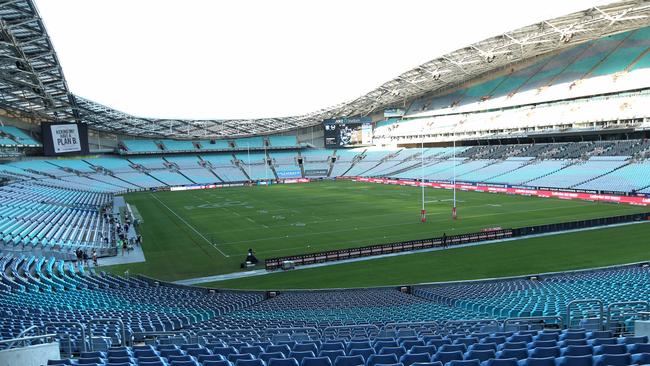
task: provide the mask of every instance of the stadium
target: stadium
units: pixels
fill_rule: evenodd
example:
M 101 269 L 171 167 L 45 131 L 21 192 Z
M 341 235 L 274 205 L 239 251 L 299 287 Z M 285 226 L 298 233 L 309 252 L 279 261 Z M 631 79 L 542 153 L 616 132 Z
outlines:
M 32 0 L 0 0 L 0 365 L 213 366 L 611 366 L 650 364 L 650 251 L 650 4 L 644 0 L 628 0 L 599 5 L 495 35 L 481 33 L 483 40 L 435 57 L 352 100 L 295 116 L 243 119 L 166 119 L 136 116 L 72 93 L 41 14 Z

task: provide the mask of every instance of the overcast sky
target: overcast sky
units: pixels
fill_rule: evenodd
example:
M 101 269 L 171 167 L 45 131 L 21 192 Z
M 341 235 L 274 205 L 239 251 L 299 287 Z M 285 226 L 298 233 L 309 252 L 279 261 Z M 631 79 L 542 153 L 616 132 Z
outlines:
M 463 1 L 420 0 L 35 0 L 56 50 L 71 92 L 137 116 L 168 118 L 240 118 L 277 117 L 307 113 L 358 97 L 396 76 L 420 64 L 471 43 L 549 18 L 563 15 L 609 1 L 557 0 L 534 1 L 516 0 Z

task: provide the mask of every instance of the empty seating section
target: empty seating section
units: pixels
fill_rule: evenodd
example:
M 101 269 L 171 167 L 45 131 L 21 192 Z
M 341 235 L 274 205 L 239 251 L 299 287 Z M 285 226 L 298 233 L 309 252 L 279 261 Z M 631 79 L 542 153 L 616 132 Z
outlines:
M 171 151 L 188 151 L 197 150 L 193 142 L 185 140 L 161 140 L 160 143 L 164 146 L 164 150 Z
M 224 140 L 201 140 L 196 143 L 200 146 L 200 151 L 221 150 L 227 150 L 231 149 L 230 143 L 228 141 Z
M 353 160 L 354 162 L 357 156 L 361 155 L 362 151 L 346 150 L 340 149 L 335 151 L 334 156 L 337 158 L 333 166 L 330 176 L 335 177 L 346 175 L 346 173 L 352 166 Z
M 162 169 L 166 168 L 166 161 L 161 157 L 131 157 L 127 160 L 136 165 L 138 165 L 146 169 Z
M 633 162 L 623 166 L 618 169 L 600 177 L 576 186 L 575 188 L 582 189 L 595 189 L 613 191 L 629 191 L 642 189 L 642 185 L 650 181 L 650 164 L 647 160 L 640 162 Z
M 199 184 L 212 184 L 221 182 L 212 172 L 207 169 L 203 168 L 198 168 L 194 169 L 179 169 L 178 172 L 193 182 Z
M 262 153 L 239 153 L 235 155 L 236 159 L 240 161 L 241 167 L 245 173 L 249 176 L 251 180 L 264 180 L 275 179 L 272 169 L 266 164 L 266 156 Z
M 133 152 L 144 153 L 162 151 L 156 142 L 152 140 L 123 140 L 122 143 L 128 152 Z
M 0 330 L 3 338 L 11 338 L 30 325 L 44 326 L 51 321 L 77 321 L 89 325 L 103 341 L 91 351 L 83 352 L 81 334 L 71 325 L 50 325 L 57 333 L 64 351 L 71 347 L 76 358 L 49 362 L 54 365 L 72 362 L 82 364 L 95 357 L 99 363 L 111 365 L 123 362 L 140 365 L 153 361 L 159 364 L 218 365 L 366 366 L 383 364 L 416 365 L 531 365 L 543 361 L 550 365 L 571 365 L 577 360 L 588 359 L 587 365 L 609 365 L 615 357 L 621 365 L 648 362 L 650 357 L 648 338 L 631 336 L 632 322 L 645 307 L 629 304 L 615 311 L 607 324 L 594 322 L 594 307 L 586 303 L 572 307 L 568 329 L 564 327 L 567 303 L 576 299 L 599 298 L 607 304 L 650 296 L 650 269 L 637 266 L 549 275 L 533 280 L 526 278 L 415 286 L 409 294 L 394 288 L 312 291 L 286 291 L 267 298 L 260 292 L 226 292 L 168 286 L 139 279 L 91 274 L 50 258 L 24 257 L 0 258 L 3 291 L 0 292 Z M 89 320 L 100 317 L 121 319 L 126 327 L 127 343 L 145 339 L 145 332 L 163 332 L 143 345 L 123 346 L 121 329 L 112 324 L 90 324 Z M 549 316 L 544 321 L 540 319 L 503 321 L 508 318 Z
M 463 174 L 458 174 L 457 180 L 461 181 L 476 182 L 485 182 L 494 177 L 497 177 L 520 168 L 531 160 L 531 158 L 520 158 L 514 157 L 501 161 L 497 161 L 492 164 L 488 163 L 485 167 Z
M 329 172 L 331 162 L 332 150 L 303 150 L 301 154 L 305 176 L 308 177 L 318 178 L 321 177 L 326 177 Z
M 294 136 L 271 136 L 269 137 L 268 138 L 269 146 L 272 147 L 296 147 L 298 146 L 298 142 L 296 137 Z
M 222 180 L 228 182 L 242 182 L 248 180 L 246 176 L 240 167 L 234 164 L 234 157 L 231 155 L 202 155 L 201 157 L 203 161 L 207 163 L 212 171 Z
M 0 137 L 2 141 L 0 144 L 4 145 L 13 146 L 19 146 L 36 147 L 41 146 L 41 144 L 25 132 L 16 127 L 12 126 L 0 126 Z
M 234 140 L 235 147 L 240 149 L 244 149 L 255 148 L 255 149 L 262 148 L 265 146 L 264 138 L 262 137 L 252 137 L 248 138 L 243 138 Z
M 526 184 L 543 187 L 571 187 L 606 174 L 626 164 L 624 160 L 617 159 L 613 160 L 601 160 L 597 158 L 593 158 L 589 160 L 566 165 L 563 169 L 558 170 L 535 180 L 530 181 Z
M 188 185 L 193 183 L 185 177 L 179 173 L 170 171 L 162 170 L 153 170 L 148 173 L 154 178 L 159 181 L 165 184 L 165 185 L 174 186 Z
M 28 250 L 33 249 L 59 249 L 72 250 L 80 246 L 107 249 L 114 245 L 111 233 L 111 226 L 106 218 L 101 215 L 100 208 L 108 204 L 112 199 L 109 194 L 75 190 L 68 188 L 58 188 L 31 183 L 16 183 L 0 187 L 0 242 L 7 249 L 18 247 Z
M 271 160 L 277 175 L 279 179 L 290 178 L 298 178 L 302 177 L 302 173 L 297 159 L 298 157 L 298 153 L 294 151 L 286 152 L 281 152 L 275 151 L 269 153 L 269 157 Z

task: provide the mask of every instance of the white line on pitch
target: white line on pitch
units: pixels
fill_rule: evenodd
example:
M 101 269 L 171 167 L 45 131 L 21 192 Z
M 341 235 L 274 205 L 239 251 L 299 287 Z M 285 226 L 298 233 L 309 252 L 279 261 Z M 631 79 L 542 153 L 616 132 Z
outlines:
M 186 225 L 202 238 L 209 244 L 212 246 L 220 253 L 225 257 L 229 257 L 230 256 L 226 254 L 210 241 L 202 234 L 192 226 L 184 219 L 175 212 L 157 197 L 155 195 L 151 194 L 150 195 L 159 202 L 166 208 Z

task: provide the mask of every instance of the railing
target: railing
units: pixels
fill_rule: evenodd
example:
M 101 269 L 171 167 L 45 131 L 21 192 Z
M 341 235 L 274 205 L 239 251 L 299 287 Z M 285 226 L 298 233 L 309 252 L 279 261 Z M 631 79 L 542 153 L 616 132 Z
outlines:
M 612 330 L 616 333 L 623 334 L 630 333 L 631 330 L 624 327 L 620 329 L 613 329 L 613 320 L 616 316 L 620 318 L 631 317 L 644 318 L 644 313 L 650 311 L 650 303 L 646 301 L 629 301 L 625 302 L 617 302 L 608 304 L 606 311 L 606 330 Z M 640 308 L 641 306 L 643 309 L 636 310 L 636 308 Z
M 266 259 L 265 266 L 267 270 L 274 270 L 282 267 L 283 262 L 287 261 L 291 261 L 296 265 L 303 265 L 350 259 L 364 257 L 387 254 L 440 247 L 452 246 L 483 241 L 503 239 L 508 238 L 513 236 L 512 230 L 507 229 L 488 231 L 454 235 L 449 236 L 399 242 L 336 250 L 299 255 Z
M 545 320 L 554 320 L 558 322 L 551 324 L 556 324 L 560 328 L 564 328 L 564 319 L 559 315 L 557 316 L 545 316 L 527 317 L 523 317 L 507 318 L 503 323 L 503 331 L 508 331 L 507 324 L 515 324 L 524 323 L 528 325 L 531 323 L 535 324 L 539 324 L 546 325 Z
M 7 347 L 4 349 L 10 349 L 14 347 L 17 343 L 22 345 L 19 347 L 28 346 L 23 342 L 30 342 L 37 340 L 48 339 L 48 338 L 52 339 L 56 338 L 57 335 L 53 333 L 49 334 L 38 335 L 25 337 L 19 337 L 11 339 L 4 340 L 0 340 L 0 349 L 2 349 L 1 345 L 7 344 Z
M 116 323 L 120 326 L 121 332 L 121 336 L 120 345 L 129 346 L 129 341 L 126 337 L 126 329 L 124 324 L 122 320 L 114 318 L 105 318 L 107 319 L 100 318 L 97 319 L 93 319 L 88 322 L 89 326 L 89 331 L 91 351 L 95 350 L 94 349 L 93 334 L 93 330 L 92 325 L 95 324 L 112 323 Z
M 571 308 L 576 305 L 581 304 L 596 304 L 598 307 L 598 317 L 599 321 L 598 326 L 598 330 L 602 330 L 604 319 L 605 319 L 604 314 L 604 308 L 603 301 L 599 299 L 583 299 L 579 300 L 574 300 L 569 302 L 566 307 L 566 329 L 571 329 L 572 325 L 572 319 Z

